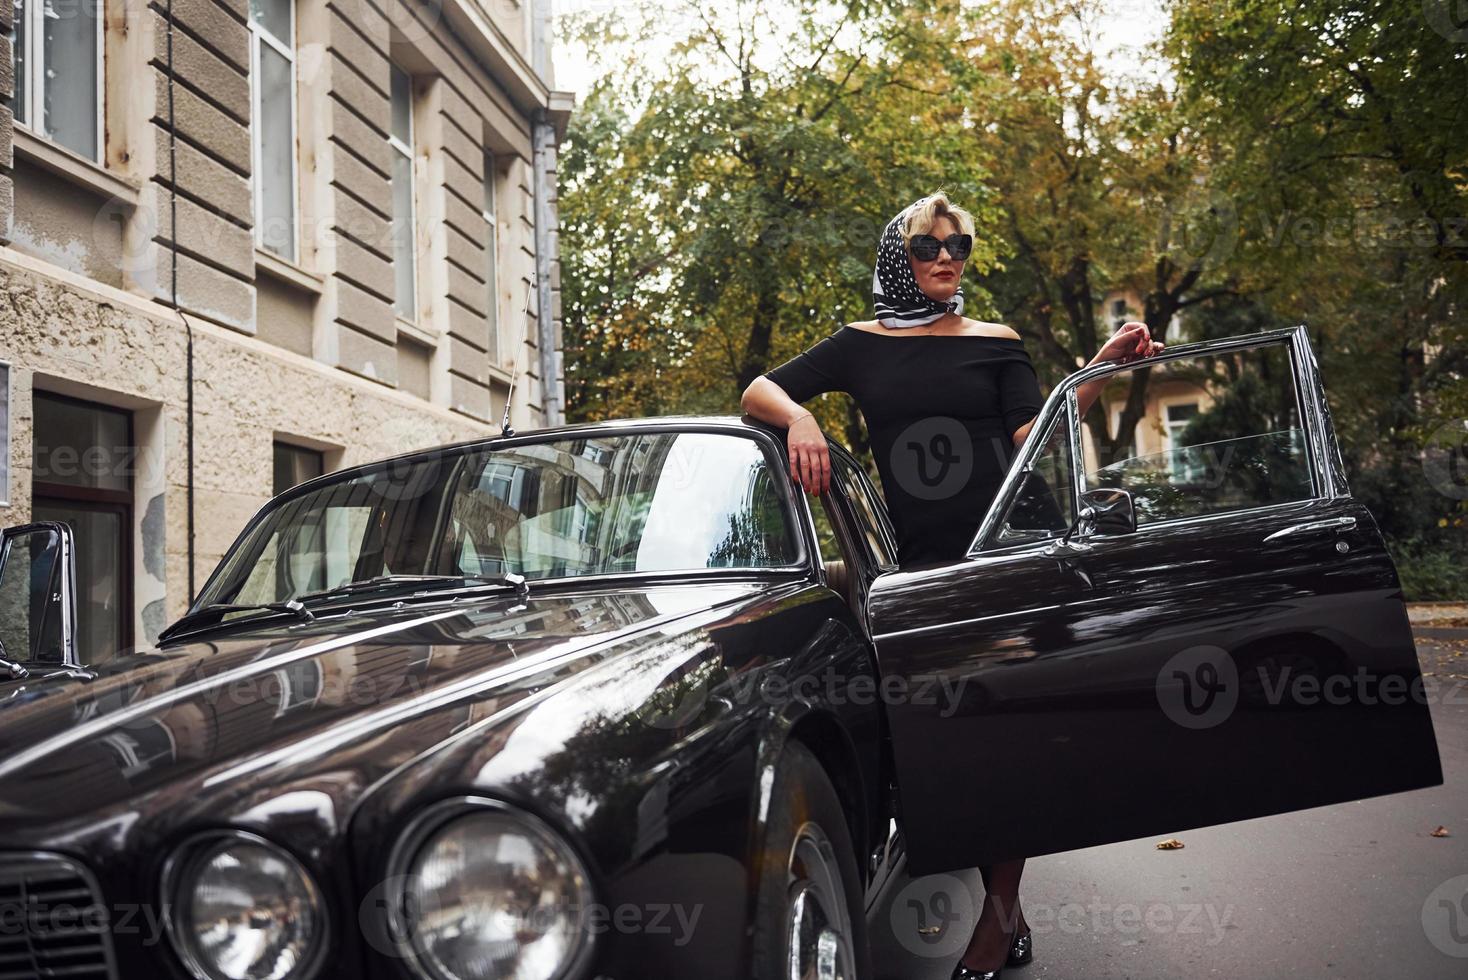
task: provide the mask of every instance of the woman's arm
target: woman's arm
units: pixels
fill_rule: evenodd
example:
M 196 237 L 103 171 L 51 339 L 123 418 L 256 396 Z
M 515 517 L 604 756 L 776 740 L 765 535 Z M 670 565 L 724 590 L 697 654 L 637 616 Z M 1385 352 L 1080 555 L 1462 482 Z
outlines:
M 741 396 L 741 409 L 755 418 L 787 429 L 787 445 L 792 479 L 800 486 L 816 494 L 824 493 L 830 485 L 830 462 L 826 439 L 813 415 L 799 404 L 821 392 L 849 390 L 844 348 L 832 334 L 751 382 Z
M 796 484 L 816 494 L 824 493 L 830 485 L 830 462 L 825 437 L 813 415 L 790 397 L 780 386 L 762 375 L 752 381 L 741 397 L 741 408 L 753 417 L 787 429 L 787 448 L 790 461 L 790 475 Z
M 798 418 L 812 414 L 794 400 L 778 385 L 766 377 L 759 376 L 746 388 L 741 398 L 741 409 L 752 417 L 788 429 Z
M 741 397 L 741 409 L 752 417 L 787 429 L 787 447 L 790 460 L 790 474 L 795 483 L 819 495 L 829 489 L 830 477 L 829 453 L 824 435 L 813 415 L 790 397 L 780 386 L 766 377 L 760 376 L 750 383 Z
M 1141 321 L 1130 321 L 1123 325 L 1096 354 L 1086 366 L 1090 366 L 1105 361 L 1118 361 L 1126 363 L 1139 358 L 1160 353 L 1165 344 L 1151 340 L 1149 328 Z M 1077 387 L 1076 391 L 1079 414 L 1083 418 L 1100 395 L 1109 379 L 1102 378 L 1087 382 Z M 1013 439 L 1016 447 L 1022 446 L 1033 426 L 1035 418 L 1014 430 Z
M 1138 321 L 1128 321 L 1116 332 L 1088 363 L 1087 367 L 1105 361 L 1117 361 L 1124 363 L 1161 352 L 1166 344 L 1150 340 L 1150 330 L 1145 323 Z M 1109 379 L 1101 378 L 1084 383 L 1076 388 L 1079 415 L 1083 418 L 1099 396 Z

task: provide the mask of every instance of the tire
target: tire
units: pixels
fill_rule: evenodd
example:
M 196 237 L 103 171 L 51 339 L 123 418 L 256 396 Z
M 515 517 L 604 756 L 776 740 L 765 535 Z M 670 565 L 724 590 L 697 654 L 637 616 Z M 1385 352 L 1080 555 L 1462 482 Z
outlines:
M 776 768 L 770 816 L 756 859 L 759 865 L 751 976 L 757 980 L 867 980 L 870 972 L 863 901 L 853 845 L 840 800 L 828 776 L 812 752 L 797 741 L 786 744 Z

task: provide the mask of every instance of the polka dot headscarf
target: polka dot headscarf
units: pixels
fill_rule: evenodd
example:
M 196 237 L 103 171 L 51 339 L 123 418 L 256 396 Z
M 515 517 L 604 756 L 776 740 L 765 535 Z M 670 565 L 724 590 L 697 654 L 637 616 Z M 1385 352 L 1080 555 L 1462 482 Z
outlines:
M 963 300 L 961 285 L 951 300 L 944 302 L 935 301 L 922 292 L 912 270 L 902 233 L 902 224 L 914 205 L 910 205 L 889 221 L 880 238 L 872 284 L 873 299 L 877 321 L 887 328 L 903 328 L 928 324 L 949 313 L 962 314 Z

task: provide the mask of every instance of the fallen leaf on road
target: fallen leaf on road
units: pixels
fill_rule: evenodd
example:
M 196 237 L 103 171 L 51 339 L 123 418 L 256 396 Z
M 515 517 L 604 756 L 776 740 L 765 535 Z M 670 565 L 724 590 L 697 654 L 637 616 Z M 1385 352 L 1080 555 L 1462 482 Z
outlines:
M 1445 826 L 1439 825 L 1436 829 L 1430 832 L 1430 836 L 1437 837 L 1448 837 L 1451 836 Z
M 1156 843 L 1156 849 L 1163 850 L 1180 849 L 1185 846 L 1182 841 L 1175 838 L 1169 838 Z
M 929 927 L 920 927 L 918 930 L 919 934 L 924 935 L 937 935 L 941 930 L 941 926 L 933 926 Z

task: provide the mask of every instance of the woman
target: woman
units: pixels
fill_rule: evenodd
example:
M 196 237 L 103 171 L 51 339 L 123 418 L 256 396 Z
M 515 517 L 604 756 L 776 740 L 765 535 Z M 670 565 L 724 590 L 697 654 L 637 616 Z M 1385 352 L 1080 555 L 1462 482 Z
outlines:
M 742 409 L 754 417 L 786 428 L 792 478 L 810 493 L 823 493 L 830 484 L 830 461 L 819 423 L 799 403 L 825 391 L 845 391 L 855 399 L 865 421 L 888 510 L 898 537 L 898 560 L 902 567 L 963 557 L 1016 452 L 1028 434 L 1043 402 L 1038 380 L 1020 337 L 1009 327 L 962 317 L 961 273 L 972 246 L 974 219 L 941 191 L 907 206 L 886 225 L 879 242 L 872 288 L 876 320 L 851 323 L 751 383 L 742 396 Z M 953 980 L 992 980 L 1004 964 L 1017 965 L 1031 959 L 1029 930 L 1018 904 L 1018 887 L 1025 860 L 1019 858 L 980 868 L 987 894 L 974 931 Z M 1160 352 L 1144 323 L 1126 323 L 1091 360 L 1128 360 Z M 1104 382 L 1096 381 L 1077 390 L 1080 411 L 1089 409 Z

